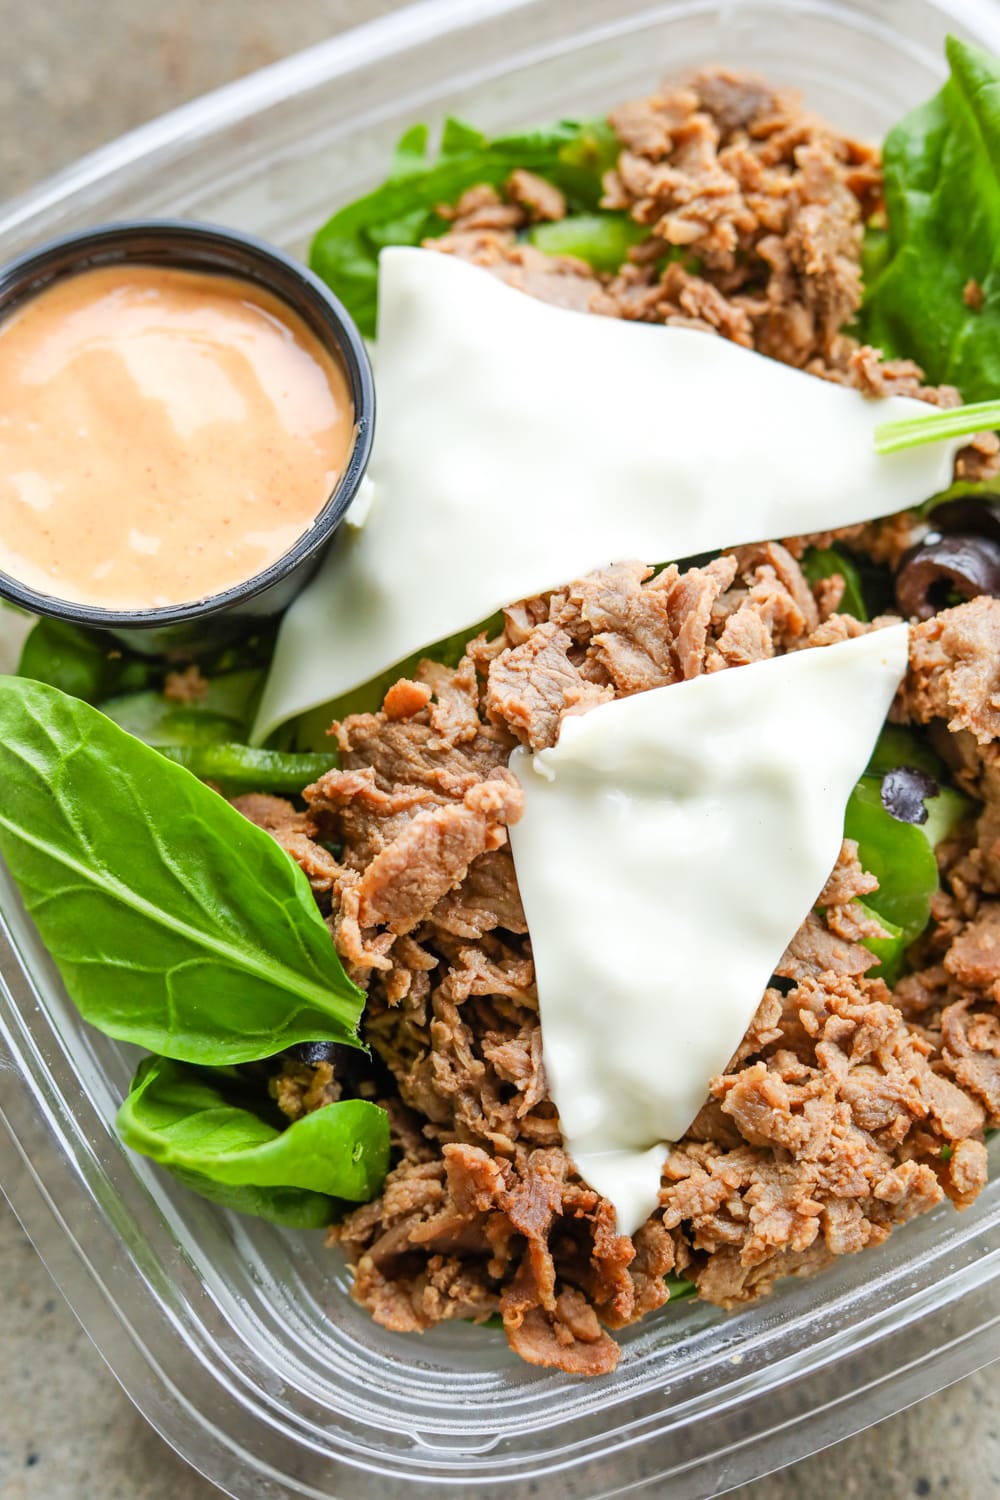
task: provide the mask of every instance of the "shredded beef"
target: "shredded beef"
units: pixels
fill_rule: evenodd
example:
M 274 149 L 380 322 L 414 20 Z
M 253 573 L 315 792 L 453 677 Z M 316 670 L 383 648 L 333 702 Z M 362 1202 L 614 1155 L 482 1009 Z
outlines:
M 353 1268 L 353 1294 L 385 1328 L 414 1333 L 449 1319 L 501 1316 L 511 1346 L 527 1361 L 589 1376 L 612 1371 L 619 1356 L 613 1333 L 666 1303 L 671 1273 L 694 1283 L 701 1298 L 731 1308 L 767 1293 L 782 1276 L 811 1274 L 944 1201 L 967 1206 L 986 1182 L 985 1129 L 1000 1125 L 1000 601 L 979 598 L 912 628 L 910 667 L 892 716 L 927 727 L 962 787 L 981 804 L 976 822 L 937 849 L 942 878 L 928 929 L 909 952 L 914 968 L 889 992 L 865 943 L 884 932 L 861 902 L 878 888 L 848 840 L 817 903 L 788 947 L 743 1039 L 691 1128 L 665 1159 L 659 1208 L 631 1238 L 617 1235 L 613 1207 L 582 1181 L 566 1153 L 548 1090 L 531 947 L 505 831 L 521 814 L 520 790 L 505 768 L 512 749 L 554 745 L 563 719 L 617 697 L 851 638 L 871 627 L 842 613 L 843 577 L 808 585 L 799 563 L 807 547 L 846 543 L 864 557 L 894 566 L 912 539 L 914 516 L 902 515 L 824 535 L 742 547 L 687 570 L 626 560 L 506 609 L 498 635 L 471 640 L 457 669 L 429 662 L 388 689 L 380 712 L 354 715 L 333 726 L 340 764 L 304 791 L 305 810 L 266 795 L 238 798 L 235 805 L 281 844 L 308 874 L 348 971 L 369 993 L 363 1029 L 384 1074 L 395 1161 L 377 1200 L 351 1211 L 331 1233 Z M 650 230 L 617 275 L 599 274 L 573 257 L 546 256 L 517 237 L 530 221 L 564 215 L 563 195 L 528 172 L 515 172 L 502 190 L 479 185 L 439 211 L 451 224 L 433 248 L 472 260 L 527 293 L 581 312 L 698 327 L 871 395 L 903 394 L 944 406 L 959 399 L 952 387 L 926 388 L 919 367 L 860 346 L 842 331 L 859 306 L 861 228 L 882 200 L 879 156 L 806 114 L 795 99 L 747 76 L 715 69 L 616 110 L 610 119 L 623 147 L 603 200 Z M 290 1119 L 339 1096 L 331 1065 L 289 1058 L 270 1087 Z M 958 456 L 960 475 L 995 473 L 1000 443 L 985 433 Z
M 967 604 L 946 610 L 915 626 L 906 698 L 909 714 L 922 724 L 943 717 L 952 731 L 969 730 L 982 745 L 1000 737 L 1000 600 L 982 596 Z
M 233 805 L 249 820 L 266 831 L 295 859 L 309 879 L 314 893 L 327 892 L 339 887 L 345 873 L 338 861 L 320 844 L 314 841 L 316 826 L 307 815 L 299 812 L 285 799 L 267 794 L 253 793 L 233 798 Z
M 613 1208 L 581 1180 L 563 1150 L 557 1115 L 547 1090 L 533 963 L 505 829 L 520 814 L 520 792 L 505 766 L 513 746 L 554 744 L 562 718 L 614 696 L 740 664 L 735 621 L 756 620 L 763 655 L 820 646 L 843 635 L 826 621 L 791 552 L 772 544 L 740 549 L 685 572 L 625 562 L 508 609 L 496 639 L 476 638 L 455 670 L 428 663 L 389 690 L 380 713 L 353 716 L 334 726 L 342 763 L 306 790 L 304 814 L 280 799 L 253 796 L 236 803 L 314 873 L 320 855 L 331 863 L 331 932 L 353 976 L 369 990 L 364 1034 L 395 1084 L 390 1104 L 396 1161 L 379 1199 L 350 1213 L 333 1233 L 354 1268 L 354 1295 L 390 1330 L 418 1331 L 450 1318 L 501 1316 L 511 1345 L 525 1359 L 580 1374 L 605 1374 L 619 1357 L 612 1333 L 666 1302 L 669 1272 L 694 1282 L 701 1297 L 729 1307 L 764 1294 L 782 1277 L 815 1272 L 833 1258 L 883 1241 L 893 1227 L 949 1198 L 960 1208 L 973 1200 L 985 1180 L 984 1127 L 1000 1118 L 1000 902 L 983 895 L 978 850 L 958 843 L 946 857 L 927 964 L 889 993 L 862 941 L 882 931 L 857 904 L 878 888 L 850 840 L 778 969 L 788 993 L 769 987 L 740 1046 L 690 1131 L 665 1162 L 660 1208 L 632 1239 L 616 1234 Z M 992 680 L 976 655 L 987 638 L 982 601 L 953 610 L 938 633 L 914 631 L 911 670 L 898 704 L 903 716 L 949 715 L 980 724 Z M 337 1095 L 333 1074 L 293 1061 L 272 1086 L 278 1103 L 293 1118 Z M 992 791 L 981 819 L 1000 818 L 1000 772 L 992 750 L 969 736 L 965 775 L 970 792 Z M 340 863 L 325 845 L 343 846 Z

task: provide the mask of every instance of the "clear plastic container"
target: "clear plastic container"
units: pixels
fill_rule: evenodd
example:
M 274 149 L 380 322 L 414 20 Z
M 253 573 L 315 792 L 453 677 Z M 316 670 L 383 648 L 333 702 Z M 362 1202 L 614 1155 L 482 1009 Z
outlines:
M 1000 1355 L 1000 1158 L 979 1203 L 961 1216 L 944 1207 L 814 1280 L 784 1284 L 772 1298 L 728 1318 L 706 1306 L 682 1303 L 623 1335 L 624 1357 L 615 1376 L 589 1383 L 519 1364 L 497 1333 L 456 1325 L 415 1339 L 387 1335 L 349 1300 L 342 1266 L 317 1235 L 295 1235 L 214 1209 L 120 1146 L 112 1119 L 133 1071 L 134 1056 L 80 1022 L 4 871 L 0 871 L 0 1144 L 3 1189 L 82 1322 L 140 1410 L 191 1463 L 239 1500 L 411 1495 L 599 1497 L 649 1485 L 677 1500 L 721 1493 L 879 1419 Z M 876 138 L 905 108 L 931 93 L 943 71 L 941 39 L 949 28 L 1000 51 L 1000 8 L 991 0 L 871 0 L 867 3 L 684 0 L 647 6 L 620 0 L 431 0 L 297 56 L 126 137 L 7 207 L 0 223 L 0 259 L 56 233 L 110 218 L 168 213 L 230 223 L 297 250 L 334 207 L 381 176 L 393 141 L 407 123 L 458 112 L 493 130 L 599 108 L 648 89 L 660 74 L 712 59 L 752 66 L 801 89 L 835 121 Z

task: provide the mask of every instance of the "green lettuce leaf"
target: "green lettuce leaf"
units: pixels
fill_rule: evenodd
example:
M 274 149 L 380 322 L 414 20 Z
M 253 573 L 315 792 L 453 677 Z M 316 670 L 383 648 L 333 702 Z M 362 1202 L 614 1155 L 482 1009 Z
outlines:
M 81 1014 L 105 1033 L 173 1058 L 205 1065 L 257 1060 L 298 1042 L 325 1038 L 360 1047 L 356 1030 L 365 997 L 345 974 L 304 875 L 273 840 L 185 770 L 131 736 L 95 709 L 48 686 L 18 678 L 0 677 L 0 850 Z
M 572 210 L 594 210 L 598 204 L 603 173 L 617 160 L 618 142 L 604 120 L 559 122 L 548 128 L 489 139 L 462 121 L 447 120 L 436 160 L 427 155 L 428 129 L 420 124 L 409 129 L 397 145 L 389 177 L 380 187 L 340 209 L 316 234 L 310 251 L 310 265 L 344 303 L 365 336 L 374 337 L 376 328 L 378 253 L 388 245 L 416 245 L 447 230 L 447 222 L 436 211 L 440 204 L 454 204 L 466 189 L 484 183 L 500 189 L 515 168 L 528 169 L 562 189 Z
M 1000 396 L 1000 61 L 950 36 L 946 48 L 952 75 L 938 95 L 906 116 L 890 133 L 884 145 L 885 193 L 888 223 L 884 236 L 866 258 L 869 280 L 859 322 L 861 335 L 888 355 L 915 358 L 932 383 L 954 383 L 970 403 Z M 983 301 L 979 307 L 966 304 L 965 293 L 969 282 L 977 284 Z
M 230 1078 L 221 1070 L 200 1068 L 153 1056 L 141 1064 L 116 1120 L 119 1133 L 128 1146 L 158 1162 L 200 1193 L 223 1205 L 296 1227 L 317 1227 L 330 1222 L 335 1209 L 334 1198 L 363 1203 L 376 1195 L 389 1166 L 389 1126 L 386 1111 L 364 1100 L 346 1100 L 326 1105 L 291 1124 L 277 1127 L 255 1110 L 234 1099 Z

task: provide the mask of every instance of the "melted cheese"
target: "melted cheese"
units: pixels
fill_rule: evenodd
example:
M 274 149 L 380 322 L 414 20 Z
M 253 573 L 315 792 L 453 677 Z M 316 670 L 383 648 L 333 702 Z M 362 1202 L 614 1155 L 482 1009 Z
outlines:
M 586 1180 L 615 1204 L 621 1233 L 632 1233 L 655 1207 L 666 1143 L 681 1138 L 706 1099 L 710 1080 L 735 1053 L 782 953 L 820 894 L 841 850 L 846 800 L 867 763 L 907 664 L 908 629 L 901 624 L 821 649 L 812 649 L 627 697 L 564 720 L 556 747 L 534 754 L 516 749 L 510 763 L 525 792 L 525 812 L 509 833 L 537 972 L 545 1069 L 568 1151 Z
M 392 247 L 381 254 L 376 433 L 371 468 L 372 502 L 362 526 L 344 526 L 321 572 L 286 615 L 255 729 L 257 741 L 290 717 L 339 697 L 415 652 L 479 622 L 501 607 L 618 560 L 663 562 L 748 542 L 830 529 L 904 509 L 949 484 L 956 441 L 880 458 L 872 451 L 875 424 L 923 409 L 903 398 L 872 401 L 706 333 L 585 315 L 543 304 L 477 268 L 436 252 Z

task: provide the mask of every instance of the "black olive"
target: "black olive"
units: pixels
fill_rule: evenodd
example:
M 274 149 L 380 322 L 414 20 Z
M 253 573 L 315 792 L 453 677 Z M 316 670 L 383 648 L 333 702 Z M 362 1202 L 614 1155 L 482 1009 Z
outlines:
M 327 1041 L 313 1041 L 293 1045 L 287 1049 L 286 1055 L 295 1060 L 310 1066 L 314 1066 L 320 1063 L 331 1063 L 337 1076 L 351 1071 L 358 1050 Z
M 897 605 L 905 617 L 925 620 L 955 602 L 956 598 L 968 600 L 981 595 L 1000 596 L 1000 543 L 986 536 L 958 533 L 943 536 L 934 531 L 903 555 L 896 575 L 895 592 Z
M 927 519 L 935 531 L 951 534 L 956 533 L 986 536 L 1000 544 L 1000 494 L 985 493 L 958 497 L 941 503 L 930 512 Z
M 897 820 L 913 824 L 924 824 L 929 816 L 924 799 L 939 795 L 940 787 L 936 779 L 924 770 L 910 766 L 901 766 L 889 770 L 883 777 L 881 788 L 881 802 L 886 811 Z

